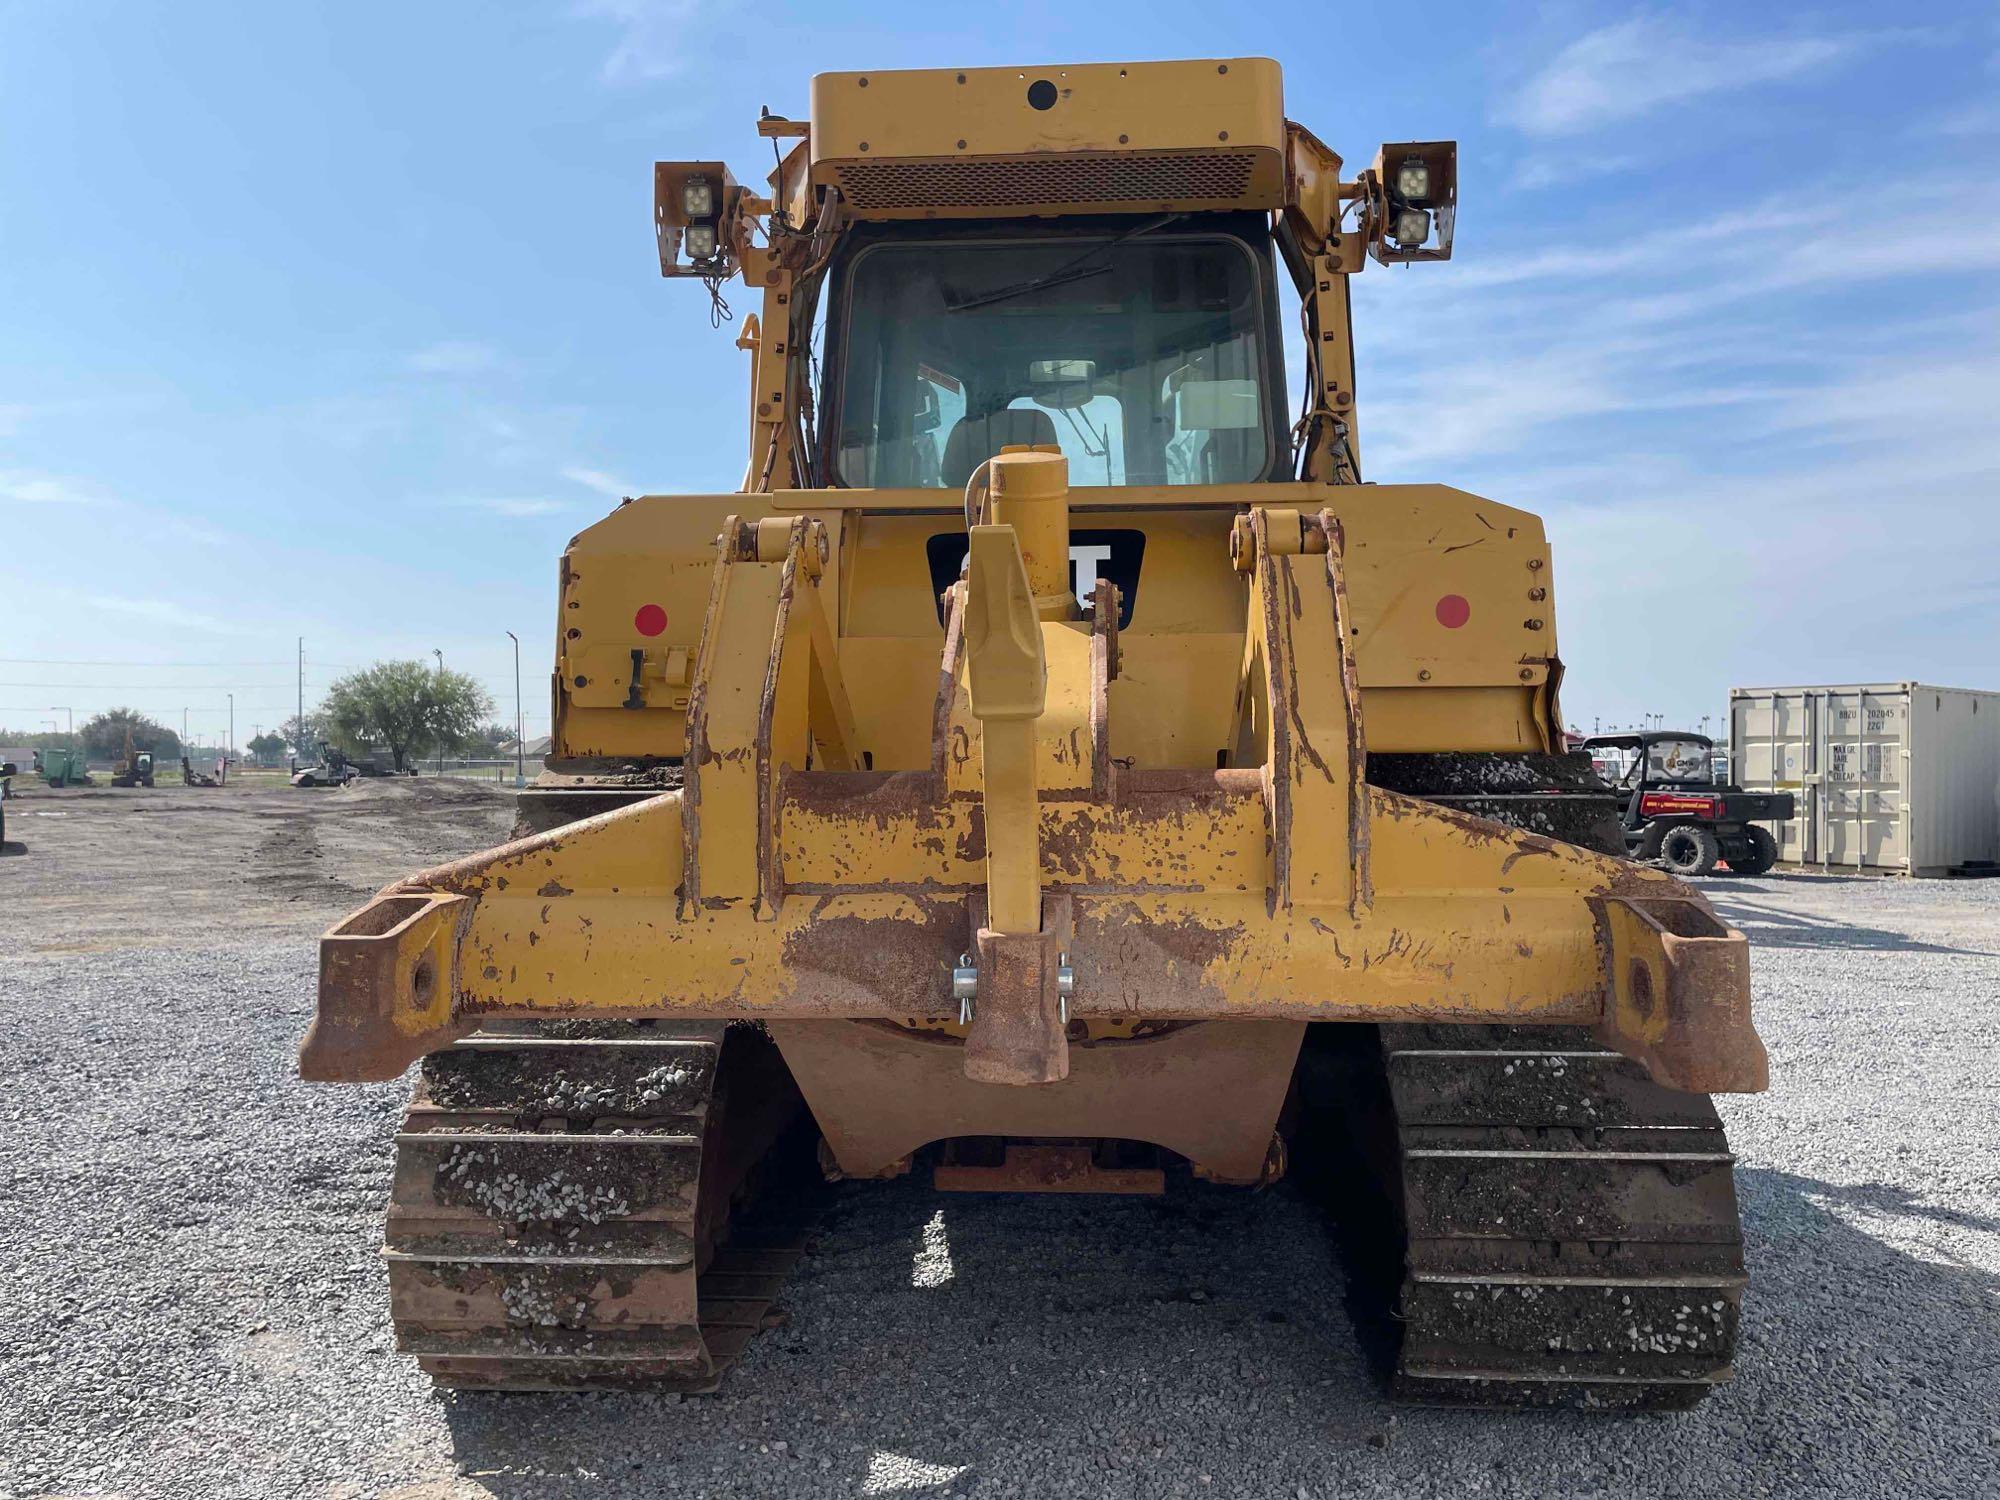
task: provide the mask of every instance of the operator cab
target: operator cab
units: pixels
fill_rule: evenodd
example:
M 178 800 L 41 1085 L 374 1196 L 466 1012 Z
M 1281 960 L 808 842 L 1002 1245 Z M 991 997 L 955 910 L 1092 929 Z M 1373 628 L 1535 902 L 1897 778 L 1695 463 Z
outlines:
M 935 224 L 894 223 L 857 228 L 830 271 L 823 432 L 825 473 L 840 487 L 962 489 L 982 462 L 1013 445 L 1053 445 L 1063 450 L 1072 487 L 1241 484 L 1293 477 L 1269 217 L 1258 213 L 1186 213 L 1048 223 L 1017 219 Z

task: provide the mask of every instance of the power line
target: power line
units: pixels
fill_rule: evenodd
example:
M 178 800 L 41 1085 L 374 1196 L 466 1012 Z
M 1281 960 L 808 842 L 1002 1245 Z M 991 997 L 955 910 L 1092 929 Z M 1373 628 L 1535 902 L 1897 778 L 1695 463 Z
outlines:
M 0 656 L 0 665 L 103 666 L 145 668 L 163 667 L 222 668 L 250 667 L 255 668 L 283 668 L 294 666 L 293 660 L 269 661 L 260 660 L 240 661 L 137 661 L 129 659 L 102 659 L 9 658 Z M 411 660 L 416 658 L 382 658 L 372 663 L 324 661 L 319 666 L 345 670 L 358 670 L 389 660 Z
M 40 680 L 0 681 L 0 687 L 73 692 L 232 690 L 241 692 L 278 691 L 293 688 L 291 683 L 267 684 L 248 684 L 226 681 L 214 681 L 191 683 L 161 683 L 155 682 L 133 683 Z M 487 688 L 508 687 L 507 680 L 502 678 L 472 677 L 473 681 Z
M 0 657 L 0 664 L 17 665 L 60 665 L 138 667 L 269 667 L 290 666 L 291 662 L 251 661 L 204 662 L 171 662 L 115 660 L 14 658 Z

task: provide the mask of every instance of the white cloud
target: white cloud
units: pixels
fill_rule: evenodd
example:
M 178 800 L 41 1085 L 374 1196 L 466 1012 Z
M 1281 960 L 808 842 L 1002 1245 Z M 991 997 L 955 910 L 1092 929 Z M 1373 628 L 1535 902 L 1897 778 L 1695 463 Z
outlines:
M 1930 133 L 1951 136 L 1976 136 L 2000 134 L 2000 104 L 1988 100 L 1969 104 L 1950 111 L 1940 117 L 1932 124 Z
M 1869 38 L 1856 34 L 1721 41 L 1698 36 L 1661 17 L 1641 16 L 1587 34 L 1562 49 L 1509 103 L 1502 117 L 1533 135 L 1565 135 L 1644 115 L 1664 105 L 1704 95 L 1797 76 L 1853 56 Z
M 87 595 L 83 600 L 84 605 L 93 609 L 128 615 L 170 626 L 235 634 L 235 627 L 215 617 L 190 610 L 165 599 L 142 599 L 105 595 Z
M 686 58 L 685 33 L 704 7 L 695 0 L 578 0 L 573 12 L 580 17 L 611 22 L 618 28 L 618 39 L 599 70 L 606 81 L 616 83 L 647 82 L 670 76 L 682 70 Z
M 1683 720 L 1721 711 L 1727 687 L 1752 682 L 1939 680 L 1991 685 L 1990 644 L 2000 613 L 1993 549 L 1982 541 L 1990 497 L 2000 473 L 2000 434 L 1976 429 L 2000 400 L 2000 360 L 1990 358 L 1934 370 L 1907 361 L 1870 361 L 1781 417 L 1822 426 L 1827 449 L 1814 461 L 1787 444 L 1766 472 L 1723 467 L 1702 448 L 1667 469 L 1627 463 L 1591 492 L 1548 504 L 1530 471 L 1506 497 L 1543 513 L 1556 548 L 1556 598 L 1568 678 L 1564 702 L 1572 722 L 1625 721 L 1653 709 Z
M 562 477 L 609 498 L 621 499 L 639 494 L 639 490 L 618 477 L 596 469 L 572 465 L 561 470 Z
M 1553 295 L 1569 296 L 1579 283 L 1618 283 L 1595 288 L 1590 294 L 1610 299 L 1606 308 L 1615 327 L 1662 322 L 1777 293 L 1881 279 L 2000 269 L 2000 205 L 1966 198 L 1962 184 L 1919 178 L 1906 185 L 1910 201 L 1951 204 L 1942 215 L 1867 214 L 1865 233 L 1855 233 L 1855 208 L 1835 184 L 1818 191 L 1790 192 L 1675 226 L 1621 237 L 1599 234 L 1585 222 L 1550 227 L 1550 246 L 1516 253 L 1499 250 L 1482 263 L 1453 269 L 1438 291 L 1443 296 L 1528 284 L 1547 284 Z
M 85 505 L 97 503 L 96 498 L 75 481 L 55 476 L 22 471 L 0 471 L 0 498 L 25 504 L 48 505 Z
M 1901 454 L 1900 470 L 1913 481 L 1922 476 L 1934 481 L 2000 471 L 2000 436 L 1996 436 L 1994 414 L 2000 411 L 2000 349 L 1979 347 L 1969 338 L 1957 352 L 1941 356 L 1865 363 L 1851 376 L 1785 395 L 1766 416 L 1771 432 L 1822 433 L 1836 442 L 1893 444 Z
M 469 497 L 446 500 L 440 503 L 456 508 L 479 509 L 501 516 L 521 518 L 561 513 L 572 508 L 561 502 L 544 498 L 522 497 Z
M 318 441 L 351 450 L 377 446 L 409 430 L 414 419 L 408 401 L 384 395 L 351 395 L 315 399 L 293 407 L 280 408 L 273 413 L 275 419 Z
M 201 519 L 179 515 L 159 515 L 156 511 L 157 523 L 178 535 L 205 546 L 214 547 L 232 546 L 244 541 L 244 537 Z
M 1519 164 L 1509 184 L 1514 189 L 1527 191 L 1569 186 L 1581 181 L 1626 173 L 1641 165 L 1644 159 L 1636 155 L 1579 154 L 1572 151 L 1527 158 Z
M 498 368 L 503 361 L 497 351 L 487 344 L 465 341 L 444 341 L 429 346 L 412 354 L 408 361 L 411 368 L 422 373 L 449 375 L 471 375 L 489 372 Z
M 1889 211 L 1854 216 L 1810 207 L 1838 199 L 1831 190 L 1524 261 L 1446 274 L 1357 285 L 1357 323 L 1395 327 L 1393 341 L 1362 341 L 1360 448 L 1368 476 L 1379 481 L 1440 479 L 1543 515 L 1557 555 L 1557 608 L 1571 722 L 1628 721 L 1652 709 L 1689 722 L 1721 711 L 1728 686 L 1755 681 L 1992 680 L 1988 644 L 2000 630 L 2000 556 L 1985 524 L 2000 469 L 2000 310 L 1972 277 L 2000 267 L 2000 213 L 1959 206 L 1943 233 Z M 1915 306 L 1893 293 L 1899 277 L 1921 291 Z M 1584 226 L 1561 225 L 1573 247 Z
M 1549 247 L 1508 258 L 1502 254 L 1452 273 L 1452 284 L 1461 290 L 1546 280 L 1572 281 L 1579 278 L 1713 268 L 1719 257 L 1747 254 L 1764 259 L 1815 229 L 1852 217 L 1851 205 L 1832 196 L 1788 195 L 1622 238 L 1597 236 L 1586 224 L 1551 226 Z

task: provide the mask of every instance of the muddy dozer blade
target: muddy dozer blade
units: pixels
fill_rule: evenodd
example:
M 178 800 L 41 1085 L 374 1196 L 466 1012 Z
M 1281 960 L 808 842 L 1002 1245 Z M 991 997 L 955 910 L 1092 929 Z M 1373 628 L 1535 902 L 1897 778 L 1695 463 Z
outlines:
M 397 1342 L 442 1386 L 522 1390 L 644 1387 L 692 1392 L 712 1390 L 761 1326 L 802 1251 L 813 1213 L 809 1198 L 777 1192 L 752 1202 L 765 1159 L 799 1114 L 799 1098 L 769 1041 L 752 1027 L 598 1023 L 590 1036 L 478 1035 L 428 1059 L 398 1139 L 386 1248 Z

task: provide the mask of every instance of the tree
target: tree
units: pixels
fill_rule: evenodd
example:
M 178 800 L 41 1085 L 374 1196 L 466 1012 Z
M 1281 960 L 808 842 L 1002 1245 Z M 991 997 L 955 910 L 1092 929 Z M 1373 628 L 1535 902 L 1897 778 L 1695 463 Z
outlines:
M 87 720 L 79 729 L 79 739 L 87 759 L 116 761 L 124 756 L 126 733 L 129 728 L 134 749 L 151 751 L 158 760 L 175 760 L 181 755 L 181 743 L 178 734 L 135 710 L 121 707 L 102 712 Z
M 288 746 L 293 754 L 302 760 L 316 757 L 329 732 L 321 712 L 308 712 L 302 720 L 296 716 L 287 718 L 276 731 L 284 746 Z
M 475 757 L 490 758 L 498 756 L 502 745 L 511 745 L 514 736 L 512 728 L 505 724 L 494 722 L 476 728 L 467 739 L 462 748 Z
M 247 748 L 259 763 L 269 760 L 276 760 L 284 751 L 287 742 L 277 733 L 265 732 L 255 736 L 248 741 Z
M 467 738 L 482 717 L 493 710 L 490 698 L 474 679 L 461 673 L 432 669 L 417 661 L 387 661 L 343 677 L 333 683 L 319 713 L 335 735 L 354 751 L 371 742 L 389 747 L 398 771 L 406 769 L 410 757 L 436 746 L 452 747 Z
M 41 730 L 31 732 L 0 727 L 0 746 L 20 749 L 43 750 L 65 748 L 71 743 L 66 732 Z

